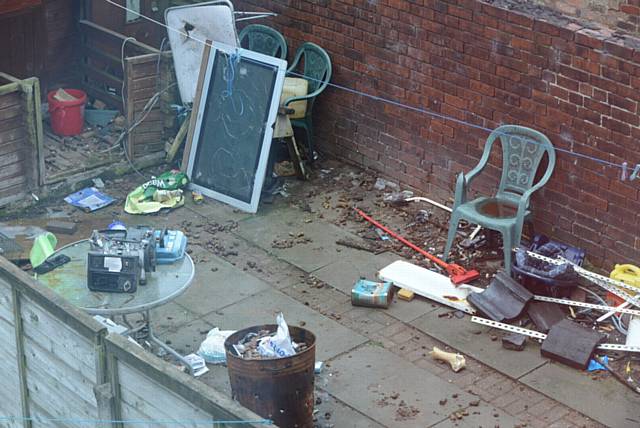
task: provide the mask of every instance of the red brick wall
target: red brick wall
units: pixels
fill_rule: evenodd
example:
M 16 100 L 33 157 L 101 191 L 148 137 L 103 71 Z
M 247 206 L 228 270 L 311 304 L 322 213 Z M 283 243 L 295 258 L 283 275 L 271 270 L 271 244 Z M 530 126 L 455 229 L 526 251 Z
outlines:
M 247 0 L 235 2 L 237 10 L 270 10 L 280 14 L 267 23 L 280 29 L 288 39 L 291 55 L 303 40 L 317 43 L 329 51 L 334 67 L 334 83 L 423 108 L 492 129 L 506 122 L 528 126 L 544 132 L 556 147 L 616 162 L 639 162 L 637 139 L 640 135 L 638 104 L 640 97 L 640 52 L 625 46 L 624 40 L 595 35 L 575 24 L 558 26 L 473 0 Z M 317 142 L 320 148 L 443 199 L 451 197 L 457 172 L 470 170 L 479 160 L 487 132 L 412 111 L 332 88 L 320 96 L 315 119 Z M 640 262 L 640 203 L 637 182 L 620 182 L 620 170 L 559 152 L 555 173 L 546 187 L 535 195 L 533 206 L 536 229 L 557 239 L 586 249 L 590 260 L 605 268 L 620 262 Z M 490 173 L 473 187 L 485 193 L 495 186 L 501 157 L 495 148 Z

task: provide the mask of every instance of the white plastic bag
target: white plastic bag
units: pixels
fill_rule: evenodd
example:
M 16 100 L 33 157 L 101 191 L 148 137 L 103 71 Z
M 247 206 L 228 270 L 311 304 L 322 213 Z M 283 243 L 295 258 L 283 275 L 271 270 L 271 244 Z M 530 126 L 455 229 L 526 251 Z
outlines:
M 222 331 L 216 327 L 208 332 L 206 339 L 201 344 L 197 352 L 198 355 L 205 359 L 206 363 L 217 364 L 226 363 L 226 355 L 224 347 L 224 341 L 232 334 L 236 331 Z
M 289 334 L 289 330 L 282 313 L 277 314 L 277 322 L 278 328 L 276 334 L 273 336 L 268 336 L 261 339 L 258 346 L 258 351 L 263 357 L 274 358 L 281 358 L 290 356 L 295 354 L 295 352 L 291 338 Z

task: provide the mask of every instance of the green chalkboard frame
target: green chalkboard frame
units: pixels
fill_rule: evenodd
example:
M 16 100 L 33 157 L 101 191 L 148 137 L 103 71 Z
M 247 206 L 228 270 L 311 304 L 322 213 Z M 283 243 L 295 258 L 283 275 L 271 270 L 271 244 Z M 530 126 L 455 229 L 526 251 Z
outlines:
M 214 42 L 211 49 L 203 80 L 202 91 L 199 97 L 199 103 L 187 169 L 187 173 L 191 179 L 190 188 L 210 197 L 247 212 L 253 213 L 257 212 L 261 193 L 265 177 L 273 132 L 283 86 L 287 65 L 286 61 L 251 51 Z M 211 87 L 221 83 L 214 78 L 221 73 L 219 69 L 227 64 L 231 55 L 239 56 L 239 67 L 245 62 L 255 65 L 261 65 L 265 73 L 271 71 L 273 78 L 273 85 L 269 95 L 271 100 L 264 99 L 262 105 L 268 107 L 262 116 L 256 116 L 267 119 L 254 125 L 259 127 L 262 138 L 260 144 L 256 149 L 258 157 L 253 174 L 253 182 L 250 191 L 250 198 L 243 198 L 228 189 L 220 189 L 213 185 L 203 185 L 202 181 L 195 178 L 202 174 L 197 171 L 197 167 L 208 160 L 199 159 L 200 150 L 204 150 L 204 145 L 209 145 L 207 151 L 211 151 L 217 144 L 222 146 L 225 142 L 225 134 L 218 135 L 214 138 L 205 139 L 202 134 L 210 124 L 215 112 L 210 106 L 215 103 L 210 97 L 219 96 L 211 91 Z M 209 168 L 215 168 L 212 164 Z

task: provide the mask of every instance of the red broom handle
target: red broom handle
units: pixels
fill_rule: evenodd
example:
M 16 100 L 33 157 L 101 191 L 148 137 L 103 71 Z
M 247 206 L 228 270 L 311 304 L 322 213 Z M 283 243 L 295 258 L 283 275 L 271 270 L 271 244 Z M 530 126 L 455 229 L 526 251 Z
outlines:
M 435 263 L 446 269 L 449 269 L 449 264 L 429 253 L 392 231 L 369 216 L 361 210 L 355 207 L 357 213 L 366 220 L 370 223 L 382 230 L 407 246 L 411 248 L 426 257 L 430 260 Z

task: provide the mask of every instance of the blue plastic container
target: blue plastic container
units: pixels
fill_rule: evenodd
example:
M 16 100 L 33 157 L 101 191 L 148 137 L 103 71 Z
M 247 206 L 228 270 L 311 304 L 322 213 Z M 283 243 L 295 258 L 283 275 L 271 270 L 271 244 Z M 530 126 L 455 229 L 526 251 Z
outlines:
M 156 248 L 157 262 L 159 265 L 166 264 L 171 264 L 183 258 L 186 252 L 187 238 L 183 232 L 176 230 L 156 230 L 155 235 L 157 243 Z

